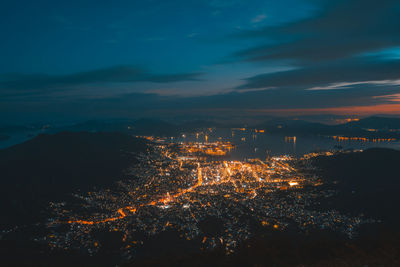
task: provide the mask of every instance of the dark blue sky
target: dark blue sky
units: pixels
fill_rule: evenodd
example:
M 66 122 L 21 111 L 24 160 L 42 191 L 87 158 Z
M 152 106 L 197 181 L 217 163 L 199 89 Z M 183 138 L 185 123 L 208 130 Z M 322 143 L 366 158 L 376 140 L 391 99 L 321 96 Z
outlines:
M 179 1 L 157 0 L 131 1 L 4 1 L 0 3 L 0 31 L 2 38 L 0 45 L 0 120 L 76 119 L 99 117 L 124 117 L 190 114 L 273 114 L 277 115 L 298 114 L 400 114 L 400 1 L 388 0 L 377 1 L 365 0 L 291 0 L 269 1 L 211 0 Z

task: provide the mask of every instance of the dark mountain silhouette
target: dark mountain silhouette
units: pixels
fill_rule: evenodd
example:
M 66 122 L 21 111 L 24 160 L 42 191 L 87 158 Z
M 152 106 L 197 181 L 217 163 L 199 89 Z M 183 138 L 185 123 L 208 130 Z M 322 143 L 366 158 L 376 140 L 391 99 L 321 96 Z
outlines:
M 400 118 L 377 117 L 369 117 L 367 118 L 361 119 L 358 121 L 353 121 L 343 125 L 344 126 L 348 128 L 370 129 L 388 130 L 391 129 L 400 129 Z
M 62 129 L 70 131 L 78 132 L 82 131 L 95 132 L 128 132 L 130 127 L 131 127 L 133 122 L 125 121 L 112 121 L 110 122 L 106 121 L 94 120 L 90 120 L 85 122 L 84 122 L 73 125 L 72 126 L 64 127 Z M 59 129 L 55 129 L 56 131 Z
M 333 208 L 355 213 L 363 213 L 368 216 L 381 219 L 386 223 L 396 223 L 400 222 L 400 217 L 397 211 L 397 206 L 400 201 L 400 196 L 398 192 L 400 185 L 400 176 L 399 172 L 400 160 L 400 151 L 380 148 L 375 148 L 360 152 L 339 154 L 332 157 L 320 157 L 316 159 L 316 165 L 320 168 L 321 176 L 330 181 L 336 181 L 339 183 L 334 186 L 338 189 L 339 195 L 331 200 L 326 204 Z
M 109 185 L 122 178 L 123 170 L 138 160 L 130 152 L 142 152 L 146 150 L 146 140 L 139 139 L 120 133 L 93 133 L 81 132 L 77 133 L 63 132 L 52 135 L 46 134 L 40 135 L 29 141 L 0 151 L 0 208 L 2 213 L 8 215 L 2 217 L 2 224 L 20 224 L 20 218 L 24 217 L 24 222 L 34 222 L 41 219 L 41 212 L 46 206 L 49 201 L 62 199 L 65 195 L 78 190 L 84 191 L 89 190 L 94 186 L 99 187 Z
M 255 128 L 263 128 L 268 132 L 282 134 L 316 135 L 335 135 L 358 136 L 373 138 L 400 138 L 400 132 L 392 131 L 388 130 L 400 129 L 400 119 L 396 118 L 374 117 L 369 117 L 361 120 L 337 125 L 330 125 L 302 120 L 281 118 L 270 119 L 261 124 L 255 126 Z M 379 131 L 369 131 L 369 129 L 376 129 Z
M 169 136 L 176 136 L 183 132 L 191 132 L 198 129 L 223 126 L 222 125 L 212 121 L 201 120 L 187 121 L 179 124 L 171 123 L 162 120 L 149 118 L 143 118 L 136 120 L 127 120 L 105 121 L 99 121 L 93 120 L 63 128 L 65 130 L 71 131 L 108 132 L 119 132 L 137 135 Z
M 315 134 L 323 134 L 328 133 L 334 131 L 332 126 L 314 122 L 310 122 L 302 120 L 288 119 L 271 119 L 261 124 L 256 126 L 256 128 L 265 128 L 268 132 L 279 133 L 292 133 Z
M 23 132 L 28 131 L 36 128 L 32 126 L 28 127 L 29 126 L 14 125 L 1 125 L 0 128 L 0 133 L 10 133 Z
M 190 131 L 198 129 L 210 128 L 215 127 L 223 127 L 225 126 L 221 124 L 213 121 L 205 120 L 195 120 L 193 121 L 189 121 L 179 124 L 179 128 L 183 130 L 184 131 Z
M 174 136 L 178 134 L 179 134 L 179 126 L 161 120 L 155 119 L 139 119 L 134 122 L 133 127 L 134 134 L 145 135 L 166 136 Z
M 179 134 L 179 126 L 174 124 L 169 123 L 161 120 L 155 119 L 149 119 L 145 119 L 131 120 L 119 120 L 107 121 L 93 120 L 77 124 L 67 127 L 61 129 L 71 131 L 77 132 L 83 131 L 94 132 L 118 132 L 130 134 L 141 135 L 169 136 L 173 136 Z M 55 132 L 60 129 L 54 129 Z
M 4 134 L 0 134 L 0 141 L 6 140 L 10 138 L 10 136 Z

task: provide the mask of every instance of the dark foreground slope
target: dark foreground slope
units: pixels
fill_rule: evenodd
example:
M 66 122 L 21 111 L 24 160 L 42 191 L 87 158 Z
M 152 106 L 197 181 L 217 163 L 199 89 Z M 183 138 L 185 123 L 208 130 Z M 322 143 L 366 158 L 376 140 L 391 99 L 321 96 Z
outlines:
M 109 185 L 122 178 L 122 171 L 136 160 L 130 152 L 138 152 L 146 150 L 146 141 L 122 134 L 116 133 L 92 133 L 82 132 L 76 133 L 64 132 L 53 135 L 40 135 L 29 141 L 0 151 L 0 210 L 2 214 L 1 219 L 1 225 L 13 225 L 33 223 L 41 220 L 41 213 L 50 201 L 61 200 L 69 194 L 78 190 L 84 191 L 90 189 L 94 186 L 99 187 Z
M 365 266 L 400 266 L 400 236 L 398 232 L 388 232 L 380 231 L 378 235 L 372 238 L 368 236 L 353 240 L 346 240 L 331 233 L 323 232 L 317 232 L 306 234 L 279 232 L 272 233 L 271 231 L 259 235 L 245 242 L 239 247 L 235 253 L 228 255 L 222 250 L 217 249 L 211 252 L 207 252 L 189 255 L 187 254 L 172 253 L 161 258 L 143 260 L 122 264 L 122 266 L 234 266 L 295 266 L 342 267 Z
M 320 168 L 321 176 L 330 181 L 336 181 L 335 187 L 339 194 L 329 202 L 325 204 L 333 208 L 352 213 L 363 213 L 368 216 L 376 218 L 382 219 L 384 223 L 395 225 L 400 222 L 400 216 L 398 213 L 398 205 L 400 202 L 400 196 L 399 192 L 400 184 L 400 174 L 399 170 L 400 162 L 400 151 L 380 148 L 376 148 L 357 153 L 349 153 L 341 154 L 331 157 L 321 157 L 316 160 L 316 165 Z

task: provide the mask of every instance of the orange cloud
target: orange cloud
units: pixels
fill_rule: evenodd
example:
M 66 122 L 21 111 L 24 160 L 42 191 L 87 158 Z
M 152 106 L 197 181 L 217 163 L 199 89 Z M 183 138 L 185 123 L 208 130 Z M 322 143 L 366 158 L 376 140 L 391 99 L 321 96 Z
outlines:
M 323 108 L 315 108 L 293 109 L 270 109 L 248 110 L 248 111 L 256 113 L 278 114 L 293 115 L 298 115 L 325 114 L 348 115 L 368 115 L 381 114 L 400 115 L 400 104 L 379 104 L 381 105 L 369 106 L 347 106 L 343 107 Z M 396 100 L 395 103 L 400 101 Z

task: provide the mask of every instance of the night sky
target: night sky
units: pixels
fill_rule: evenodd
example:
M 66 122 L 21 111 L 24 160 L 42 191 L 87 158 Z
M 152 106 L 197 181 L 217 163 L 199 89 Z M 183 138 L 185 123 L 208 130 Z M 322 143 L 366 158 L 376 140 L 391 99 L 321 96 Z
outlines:
M 347 115 L 400 114 L 400 1 L 396 0 L 252 0 L 206 0 L 78 1 L 33 1 L 1 0 L 0 5 L 0 121 L 17 122 L 52 120 L 62 121 L 97 118 L 124 118 L 148 116 L 188 116 L 287 115 L 334 114 Z

